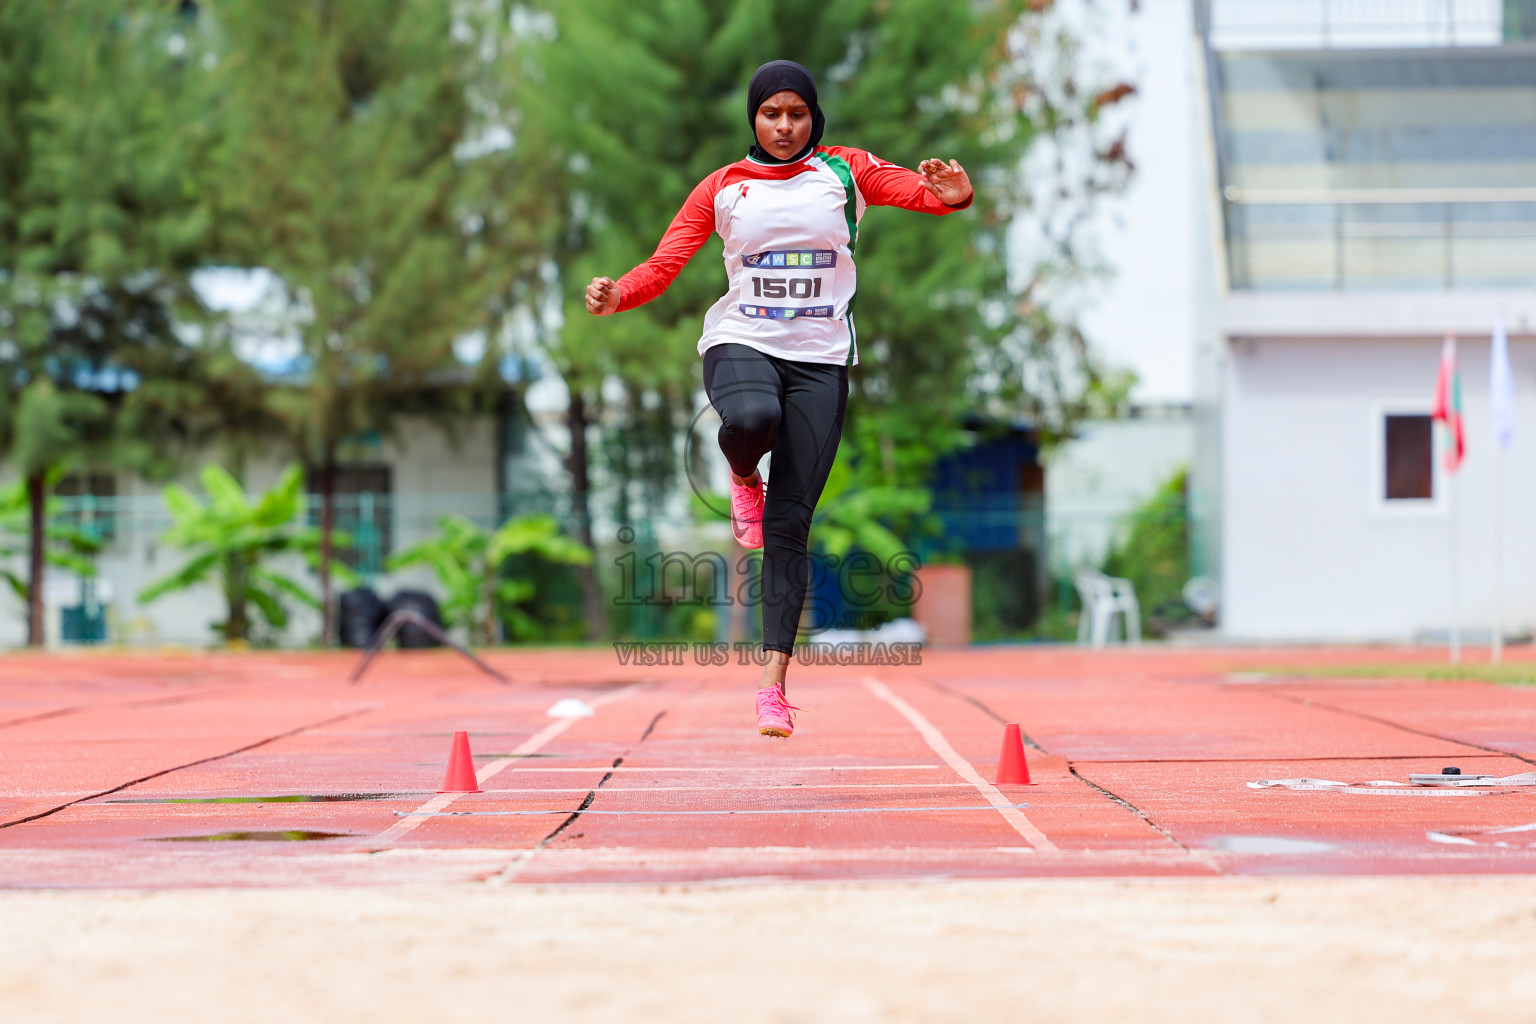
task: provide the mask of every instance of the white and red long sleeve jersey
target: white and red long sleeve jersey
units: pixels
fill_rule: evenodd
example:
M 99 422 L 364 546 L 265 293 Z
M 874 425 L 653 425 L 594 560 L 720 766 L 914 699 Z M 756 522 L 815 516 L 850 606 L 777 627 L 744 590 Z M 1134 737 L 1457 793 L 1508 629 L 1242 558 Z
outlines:
M 854 148 L 819 146 L 803 159 L 789 164 L 765 164 L 749 157 L 713 172 L 695 188 L 669 226 L 653 256 L 620 278 L 620 311 L 642 305 L 663 292 L 714 230 L 722 236 L 729 289 L 707 312 L 698 351 L 727 342 L 739 343 L 788 360 L 846 365 L 857 365 L 857 338 L 853 315 L 858 280 L 853 258 L 860 222 L 868 205 L 885 205 L 942 215 L 971 205 L 946 206 L 925 188 L 923 176 Z

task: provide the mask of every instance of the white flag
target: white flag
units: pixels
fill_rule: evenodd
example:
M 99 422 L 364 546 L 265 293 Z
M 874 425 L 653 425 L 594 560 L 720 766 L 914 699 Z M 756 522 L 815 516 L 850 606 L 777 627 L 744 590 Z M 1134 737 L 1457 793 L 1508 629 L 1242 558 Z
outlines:
M 1512 440 L 1515 427 L 1514 394 L 1506 331 L 1502 311 L 1492 334 L 1490 369 L 1490 396 L 1492 433 L 1499 446 L 1507 448 Z

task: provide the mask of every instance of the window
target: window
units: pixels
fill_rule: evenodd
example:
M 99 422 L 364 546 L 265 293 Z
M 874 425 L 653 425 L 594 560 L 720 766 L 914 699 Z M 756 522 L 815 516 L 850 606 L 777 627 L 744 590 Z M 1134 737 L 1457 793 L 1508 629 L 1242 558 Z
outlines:
M 79 472 L 64 475 L 54 488 L 54 494 L 62 500 L 62 512 L 59 519 L 110 544 L 117 538 L 117 492 L 115 475 L 109 472 Z
M 1431 499 L 1435 498 L 1433 482 L 1433 424 L 1430 416 L 1421 414 L 1386 414 L 1384 418 L 1384 446 L 1385 486 L 1384 497 L 1387 501 Z
M 362 575 L 371 576 L 381 572 L 383 559 L 390 553 L 392 542 L 392 493 L 391 470 L 387 465 L 350 465 L 336 467 L 333 484 L 335 529 L 351 534 L 352 545 L 336 548 L 336 556 Z M 320 521 L 319 471 L 311 467 L 308 476 L 308 491 L 311 497 L 308 513 L 309 524 L 318 526 Z

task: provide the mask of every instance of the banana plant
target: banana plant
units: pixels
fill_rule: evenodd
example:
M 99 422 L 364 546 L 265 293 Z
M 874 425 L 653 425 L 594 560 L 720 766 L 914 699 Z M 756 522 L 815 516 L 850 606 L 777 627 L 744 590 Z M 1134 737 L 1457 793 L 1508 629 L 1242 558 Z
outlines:
M 161 538 L 169 545 L 189 553 L 191 557 L 180 569 L 146 586 L 137 597 L 143 603 L 216 580 L 227 604 L 227 618 L 213 627 L 230 643 L 249 639 L 252 607 L 272 630 L 282 630 L 289 622 L 288 601 L 318 610 L 319 601 L 305 586 L 268 565 L 275 557 L 299 553 L 313 566 L 318 564 L 319 530 L 304 525 L 305 502 L 303 473 L 297 465 L 290 467 L 272 488 L 253 501 L 234 477 L 218 465 L 207 465 L 200 474 L 206 501 L 177 485 L 169 485 L 161 495 L 174 524 Z M 359 578 L 343 565 L 332 566 L 344 581 L 355 586 Z
M 460 515 L 440 517 L 437 534 L 391 556 L 385 564 L 390 570 L 423 564 L 434 571 L 446 595 L 441 608 L 447 625 L 466 627 L 475 643 L 487 644 L 497 642 L 497 620 L 507 623 L 515 637 L 538 637 L 542 628 L 538 620 L 518 606 L 534 598 L 537 585 L 531 580 L 503 575 L 504 564 L 515 555 L 530 553 L 556 564 L 583 565 L 593 562 L 592 550 L 562 533 L 554 516 L 540 515 L 513 517 L 492 532 Z

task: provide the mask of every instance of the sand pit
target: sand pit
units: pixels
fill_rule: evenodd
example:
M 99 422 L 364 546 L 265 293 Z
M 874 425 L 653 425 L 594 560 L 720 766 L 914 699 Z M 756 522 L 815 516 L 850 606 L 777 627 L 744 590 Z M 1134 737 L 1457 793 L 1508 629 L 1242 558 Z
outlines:
M 0 1007 L 15 1021 L 315 1021 L 384 1023 L 465 1020 L 633 1022 L 1093 1021 L 1183 1022 L 1536 1021 L 1536 881 L 1525 879 L 1207 879 L 1031 880 L 851 885 L 632 886 L 117 892 L 11 892 L 0 895 Z

